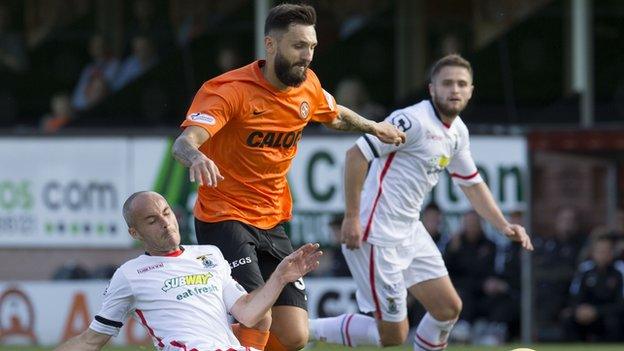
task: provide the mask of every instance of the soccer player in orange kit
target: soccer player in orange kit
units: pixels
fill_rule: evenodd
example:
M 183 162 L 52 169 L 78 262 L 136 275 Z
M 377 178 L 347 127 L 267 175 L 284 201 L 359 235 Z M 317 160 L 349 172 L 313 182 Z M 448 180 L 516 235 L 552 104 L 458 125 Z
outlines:
M 286 178 L 304 127 L 310 121 L 320 122 L 332 129 L 370 133 L 387 143 L 399 144 L 405 141 L 405 134 L 390 123 L 371 121 L 336 103 L 332 95 L 323 89 L 316 75 L 309 68 L 317 42 L 315 29 L 316 15 L 314 8 L 308 5 L 282 4 L 271 9 L 265 22 L 265 36 L 266 60 L 260 60 L 207 81 L 198 91 L 182 125 L 184 130 L 173 145 L 173 156 L 190 170 L 190 180 L 200 184 L 198 198 L 194 210 L 197 240 L 201 244 L 217 245 L 231 265 L 233 276 L 248 292 L 260 287 L 283 258 L 294 250 L 281 224 L 292 217 L 292 202 Z M 237 335 L 252 335 L 257 344 L 268 337 L 267 350 L 296 350 L 302 348 L 308 341 L 307 307 L 304 283 L 302 279 L 285 287 L 272 309 L 272 318 L 263 320 L 253 331 L 238 325 Z M 270 336 L 259 334 L 270 323 Z M 239 336 L 244 345 L 245 337 Z

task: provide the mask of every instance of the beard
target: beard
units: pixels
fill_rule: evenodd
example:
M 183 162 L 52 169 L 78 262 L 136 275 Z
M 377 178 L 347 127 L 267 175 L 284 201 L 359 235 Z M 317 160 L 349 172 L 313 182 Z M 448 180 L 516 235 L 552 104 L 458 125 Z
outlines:
M 465 102 L 458 107 L 454 107 L 449 104 L 446 103 L 443 99 L 438 96 L 436 96 L 433 100 L 435 106 L 442 115 L 449 117 L 455 117 L 461 113 L 463 111 L 467 104 L 467 102 Z
M 297 66 L 306 64 L 302 62 L 297 62 L 292 64 L 279 52 L 277 52 L 274 66 L 276 75 L 279 80 L 284 84 L 288 86 L 295 87 L 299 86 L 306 80 L 307 76 L 307 64 L 305 68 L 302 73 L 298 73 L 292 70 Z

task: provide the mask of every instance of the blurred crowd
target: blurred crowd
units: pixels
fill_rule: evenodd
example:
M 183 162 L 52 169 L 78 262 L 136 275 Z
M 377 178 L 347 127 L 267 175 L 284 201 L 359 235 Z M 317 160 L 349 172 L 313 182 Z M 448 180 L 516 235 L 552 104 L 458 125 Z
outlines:
M 3 111 L 0 128 L 29 128 L 36 125 L 44 133 L 53 133 L 67 126 L 87 127 L 136 126 L 145 121 L 156 127 L 175 127 L 183 114 L 189 99 L 202 82 L 219 74 L 253 61 L 252 45 L 240 46 L 242 36 L 252 41 L 253 21 L 252 3 L 244 0 L 218 1 L 189 0 L 177 1 L 136 0 L 110 3 L 85 0 L 32 0 L 24 3 L 0 2 L 0 78 L 4 81 L 0 90 L 0 106 Z M 373 18 L 372 13 L 387 5 L 378 5 L 371 1 L 355 1 L 347 0 L 338 5 L 330 1 L 319 1 L 319 40 L 323 42 L 318 51 L 329 50 L 334 43 L 351 39 L 363 31 Z M 391 89 L 371 83 L 373 76 L 369 75 L 364 80 L 352 69 L 342 71 L 332 86 L 338 99 L 345 105 L 372 119 L 384 119 L 386 111 L 382 105 L 373 101 L 367 87 L 373 86 L 389 93 Z M 380 65 L 371 66 L 371 60 L 362 63 L 344 62 L 346 66 L 374 72 L 379 71 Z M 222 37 L 225 29 L 232 34 Z M 113 98 L 117 103 L 106 103 Z

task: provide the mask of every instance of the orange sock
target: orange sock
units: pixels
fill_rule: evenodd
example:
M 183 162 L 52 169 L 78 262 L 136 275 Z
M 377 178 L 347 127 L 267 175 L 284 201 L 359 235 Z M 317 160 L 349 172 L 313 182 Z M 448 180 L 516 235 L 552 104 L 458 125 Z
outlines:
M 248 328 L 238 323 L 230 325 L 234 334 L 243 346 L 252 347 L 259 350 L 265 350 L 265 347 L 269 338 L 269 331 L 262 331 L 252 328 Z
M 286 347 L 282 345 L 278 338 L 277 337 L 274 333 L 270 333 L 266 346 L 265 350 L 268 351 L 288 351 Z

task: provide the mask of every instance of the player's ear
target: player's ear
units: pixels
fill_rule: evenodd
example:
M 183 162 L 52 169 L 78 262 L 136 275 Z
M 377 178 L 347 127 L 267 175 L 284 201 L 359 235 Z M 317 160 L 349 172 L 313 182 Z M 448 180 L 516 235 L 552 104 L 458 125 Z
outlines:
M 128 227 L 128 232 L 132 238 L 137 239 L 135 240 L 140 240 L 138 233 L 135 228 L 131 227 L 129 229 Z
M 434 95 L 433 85 L 431 81 L 428 85 L 429 94 L 433 99 Z
M 277 43 L 276 42 L 275 38 L 269 34 L 264 37 L 265 51 L 266 49 L 267 54 L 272 54 L 275 52 Z

